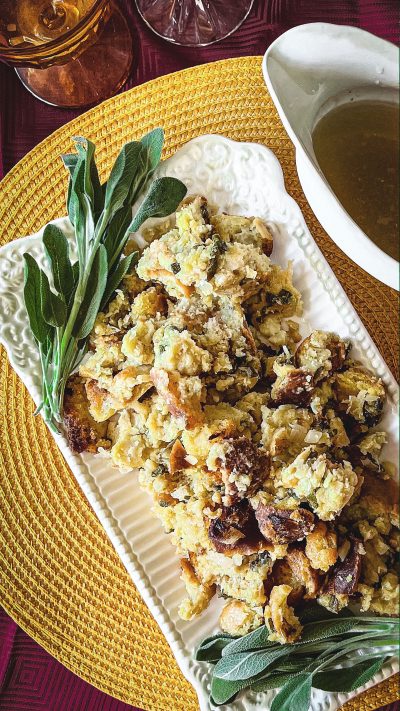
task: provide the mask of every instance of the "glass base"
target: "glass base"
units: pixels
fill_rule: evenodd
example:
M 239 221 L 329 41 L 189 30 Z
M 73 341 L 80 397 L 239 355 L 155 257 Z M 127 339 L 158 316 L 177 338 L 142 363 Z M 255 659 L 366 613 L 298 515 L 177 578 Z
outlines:
M 150 29 L 166 40 L 183 46 L 206 46 L 221 40 L 233 33 L 244 22 L 255 0 L 136 0 L 136 5 L 141 16 Z
M 121 13 L 115 9 L 95 43 L 90 46 L 76 58 L 61 65 L 55 65 L 45 68 L 38 68 L 26 67 L 16 69 L 17 74 L 27 89 L 37 98 L 49 104 L 66 108 L 77 108 L 91 106 L 113 95 L 123 86 L 129 75 L 133 57 L 132 38 L 127 24 Z

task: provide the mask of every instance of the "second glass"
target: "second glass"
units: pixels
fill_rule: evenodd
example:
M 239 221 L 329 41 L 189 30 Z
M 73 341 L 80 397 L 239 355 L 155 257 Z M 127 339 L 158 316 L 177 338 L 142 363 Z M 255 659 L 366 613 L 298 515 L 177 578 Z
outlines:
M 255 0 L 136 0 L 138 10 L 146 24 L 157 34 L 172 43 L 188 46 L 205 46 L 218 41 L 232 34 L 244 22 Z

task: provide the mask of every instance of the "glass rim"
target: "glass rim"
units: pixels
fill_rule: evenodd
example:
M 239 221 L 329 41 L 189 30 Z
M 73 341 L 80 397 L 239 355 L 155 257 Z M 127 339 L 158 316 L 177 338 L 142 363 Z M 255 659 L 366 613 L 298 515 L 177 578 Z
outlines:
M 0 57 L 5 59 L 9 56 L 11 61 L 12 57 L 18 58 L 27 57 L 37 57 L 39 53 L 45 55 L 55 50 L 64 47 L 66 41 L 73 40 L 76 34 L 88 25 L 96 12 L 106 6 L 111 4 L 112 0 L 95 0 L 88 11 L 80 21 L 72 28 L 57 38 L 44 43 L 28 46 L 20 47 L 0 44 Z

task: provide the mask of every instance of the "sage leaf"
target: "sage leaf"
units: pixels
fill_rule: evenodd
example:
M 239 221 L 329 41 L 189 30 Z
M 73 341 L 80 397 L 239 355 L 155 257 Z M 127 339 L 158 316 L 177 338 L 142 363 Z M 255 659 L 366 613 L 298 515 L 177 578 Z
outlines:
M 309 656 L 300 656 L 298 657 L 286 658 L 278 662 L 274 667 L 273 672 L 276 668 L 280 672 L 295 672 L 304 670 L 304 668 L 313 662 L 313 657 Z
M 74 153 L 70 154 L 65 154 L 61 155 L 62 162 L 69 172 L 71 177 L 72 177 L 73 174 L 77 164 L 79 158 L 78 154 Z
M 95 230 L 94 217 L 90 201 L 87 195 L 83 193 L 80 198 L 81 207 L 84 218 L 84 225 L 82 225 L 83 231 L 81 249 L 81 254 L 83 254 L 85 259 L 93 243 Z
M 100 310 L 107 304 L 115 290 L 117 289 L 125 275 L 127 274 L 132 264 L 138 261 L 138 252 L 134 252 L 129 255 L 121 259 L 113 273 L 109 276 L 101 303 Z
M 356 627 L 357 623 L 354 619 L 339 618 L 339 619 L 326 620 L 306 625 L 303 630 L 301 637 L 300 645 L 310 642 L 319 641 L 335 636 L 344 634 Z
M 83 173 L 83 190 L 93 205 L 94 191 L 91 176 L 91 164 L 93 160 L 95 149 L 94 143 L 82 137 L 74 137 L 74 140 L 78 153 L 82 160 L 84 168 Z
M 250 689 L 256 692 L 264 692 L 273 689 L 281 687 L 291 679 L 295 678 L 294 673 L 284 672 L 280 672 L 276 673 L 272 673 L 263 678 L 260 679 L 251 684 Z
M 79 263 L 77 260 L 72 266 L 72 273 L 74 284 L 75 287 L 79 279 L 79 275 L 80 271 Z
M 139 164 L 139 158 L 143 148 L 141 142 L 133 141 L 124 145 L 119 154 L 112 168 L 107 184 L 105 194 L 105 209 L 111 218 L 123 205 L 129 194 L 133 180 L 138 170 Z
M 220 660 L 223 649 L 234 639 L 231 636 L 218 634 L 204 639 L 200 645 L 196 650 L 194 656 L 197 661 L 203 661 L 214 662 Z
M 164 140 L 164 132 L 162 128 L 156 128 L 144 136 L 141 140 L 142 146 L 146 149 L 142 153 L 144 163 L 143 167 L 144 173 L 151 177 L 159 164 L 160 163 Z
M 46 254 L 50 263 L 51 267 L 54 285 L 58 293 L 63 296 L 66 303 L 68 302 L 74 287 L 74 280 L 72 266 L 69 257 L 69 248 L 68 241 L 61 229 L 54 224 L 50 223 L 45 227 L 43 235 L 43 242 Z
M 44 344 L 51 331 L 50 327 L 44 319 L 41 306 L 40 285 L 40 269 L 35 260 L 29 253 L 24 253 L 24 300 L 26 309 L 29 319 L 30 327 L 35 338 L 38 343 Z
M 215 667 L 214 674 L 218 678 L 232 681 L 248 679 L 260 673 L 270 666 L 278 659 L 291 653 L 291 645 L 281 645 L 280 648 L 274 649 L 270 651 L 257 651 L 240 653 L 222 657 Z
M 331 619 L 337 619 L 342 616 L 349 617 L 354 616 L 348 608 L 342 610 L 338 613 L 334 613 L 315 602 L 307 601 L 307 605 L 297 613 L 300 620 L 303 625 L 313 622 L 323 621 Z
M 164 217 L 169 215 L 174 212 L 181 201 L 185 196 L 187 191 L 186 186 L 178 179 L 171 177 L 164 177 L 155 180 L 151 185 L 150 189 L 140 206 L 128 230 L 130 232 L 135 232 L 149 217 Z
M 377 660 L 369 660 L 361 662 L 350 667 L 316 673 L 313 679 L 313 687 L 330 692 L 350 692 L 364 685 L 379 672 L 387 658 L 382 657 Z
M 276 643 L 268 640 L 269 631 L 264 624 L 252 632 L 240 638 L 233 640 L 227 645 L 223 651 L 223 656 L 231 655 L 231 654 L 264 648 L 269 646 L 276 647 Z
M 70 186 L 67 203 L 68 214 L 72 225 L 79 224 L 79 220 L 81 212 L 81 204 L 82 200 L 81 197 L 84 191 L 84 187 L 85 165 L 84 156 L 80 154 L 77 159 L 76 165 L 70 179 Z
M 106 286 L 107 280 L 107 254 L 104 245 L 100 244 L 94 258 L 93 263 L 87 284 L 84 298 L 79 309 L 72 333 L 78 340 L 86 338 L 92 329 L 101 303 Z
M 308 711 L 310 705 L 312 682 L 312 674 L 307 672 L 302 672 L 288 680 L 275 697 L 271 705 L 270 711 Z
M 62 327 L 66 321 L 67 315 L 67 308 L 64 300 L 54 293 L 50 288 L 48 277 L 41 269 L 40 272 L 40 290 L 41 308 L 44 320 L 51 326 L 56 327 Z
M 75 137 L 74 140 L 77 147 L 78 153 L 82 158 L 84 162 L 84 190 L 91 203 L 94 216 L 98 216 L 103 208 L 104 198 L 96 164 L 94 159 L 95 151 L 95 145 L 90 141 L 83 137 Z
M 221 705 L 233 700 L 239 691 L 247 686 L 247 682 L 237 681 L 227 681 L 214 677 L 213 678 L 211 684 L 211 701 L 216 705 Z
M 128 228 L 132 218 L 130 210 L 126 210 L 123 206 L 119 211 L 115 213 L 108 225 L 105 235 L 102 241 L 107 251 L 109 267 L 111 270 L 124 248 L 129 236 Z

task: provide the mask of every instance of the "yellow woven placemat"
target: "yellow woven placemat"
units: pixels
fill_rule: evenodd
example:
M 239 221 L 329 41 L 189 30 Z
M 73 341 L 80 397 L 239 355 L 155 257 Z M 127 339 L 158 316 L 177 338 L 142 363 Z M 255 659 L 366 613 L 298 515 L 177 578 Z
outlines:
M 13 372 L 2 349 L 0 359 L 0 467 L 1 603 L 18 624 L 63 664 L 101 690 L 148 711 L 195 711 L 198 707 L 195 693 L 180 672 L 165 640 L 129 578 L 41 419 L 33 417 L 33 404 L 23 385 Z M 66 175 L 58 156 L 71 150 L 71 136 L 85 135 L 97 144 L 99 165 L 105 174 L 122 144 L 162 124 L 166 132 L 166 157 L 192 137 L 206 133 L 220 133 L 237 140 L 262 142 L 274 150 L 282 165 L 288 190 L 301 207 L 310 228 L 394 373 L 397 365 L 397 294 L 360 270 L 343 255 L 323 231 L 309 209 L 297 179 L 293 147 L 284 130 L 262 80 L 260 57 L 221 61 L 166 76 L 118 96 L 62 127 L 25 157 L 0 184 L 0 244 L 38 230 L 44 223 L 64 214 Z M 397 682 L 393 677 L 346 705 L 347 711 L 374 709 L 396 699 Z

